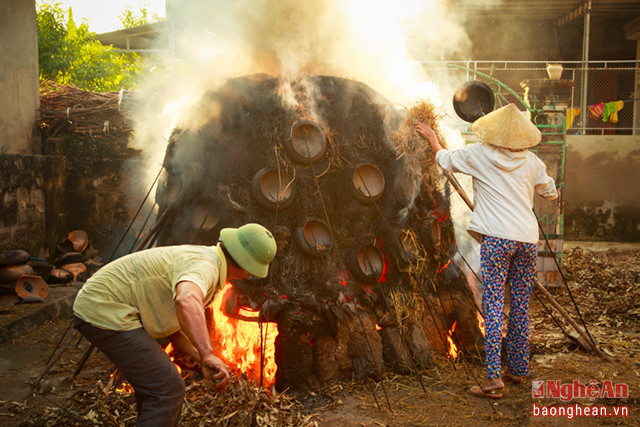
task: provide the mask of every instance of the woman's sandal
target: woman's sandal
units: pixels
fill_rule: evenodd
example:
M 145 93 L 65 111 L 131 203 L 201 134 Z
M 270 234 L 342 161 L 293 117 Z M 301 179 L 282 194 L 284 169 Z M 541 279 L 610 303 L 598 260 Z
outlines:
M 482 390 L 480 386 L 474 386 L 470 388 L 469 388 L 467 392 L 472 395 L 479 397 L 484 397 L 492 399 L 499 399 L 503 397 L 503 396 L 499 391 L 499 389 L 487 390 Z
M 502 376 L 503 380 L 505 380 L 517 385 L 521 384 L 523 381 L 523 377 L 507 372 L 505 372 Z

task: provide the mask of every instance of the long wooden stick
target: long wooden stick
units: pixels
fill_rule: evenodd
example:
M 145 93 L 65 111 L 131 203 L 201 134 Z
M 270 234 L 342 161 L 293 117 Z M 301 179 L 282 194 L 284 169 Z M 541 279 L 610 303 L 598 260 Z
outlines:
M 578 325 L 540 282 L 539 282 L 537 278 L 534 278 L 534 284 L 537 290 L 543 294 L 554 308 L 565 318 L 576 331 L 585 341 L 587 343 L 589 343 L 599 357 L 605 361 L 608 361 L 609 359 L 598 347 L 596 343 L 591 340 L 586 333 L 583 328 Z
M 547 290 L 538 280 L 537 278 L 534 278 L 534 285 L 547 299 L 551 304 L 567 321 L 585 341 L 586 343 L 590 343 L 597 355 L 603 360 L 608 361 L 609 359 L 598 347 L 596 343 L 589 338 L 584 329 L 579 326 Z M 451 172 L 442 169 L 444 174 L 463 200 L 472 211 L 474 210 L 474 205 Z
M 452 173 L 444 169 L 441 169 L 451 184 L 461 197 L 463 200 L 472 211 L 474 210 L 474 206 L 472 201 L 469 198 L 464 190 L 459 183 L 455 178 Z

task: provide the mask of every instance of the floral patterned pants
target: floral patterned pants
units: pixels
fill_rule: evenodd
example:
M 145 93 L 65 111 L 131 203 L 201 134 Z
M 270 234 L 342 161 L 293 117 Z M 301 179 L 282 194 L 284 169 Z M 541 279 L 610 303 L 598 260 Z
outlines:
M 508 282 L 510 289 L 510 312 L 506 337 L 507 365 L 510 372 L 516 375 L 525 376 L 529 374 L 529 300 L 535 274 L 537 257 L 537 244 L 525 243 L 484 235 L 481 246 L 481 268 L 483 279 L 483 309 L 485 320 L 485 348 L 487 368 L 487 378 L 501 377 L 501 350 L 504 307 L 505 286 Z

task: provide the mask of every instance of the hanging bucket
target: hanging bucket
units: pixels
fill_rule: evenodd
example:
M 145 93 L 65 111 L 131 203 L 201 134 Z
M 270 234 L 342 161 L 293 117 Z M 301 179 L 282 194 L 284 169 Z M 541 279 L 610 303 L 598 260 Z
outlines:
M 270 211 L 275 211 L 279 209 L 284 209 L 290 206 L 294 199 L 293 181 L 288 174 L 274 170 L 263 168 L 256 173 L 252 179 L 251 192 L 257 203 L 263 208 Z
M 310 220 L 303 225 L 297 228 L 295 232 L 295 241 L 300 250 L 308 256 L 318 257 L 329 253 L 333 243 L 330 230 L 325 223 L 315 220 Z
M 294 162 L 307 165 L 318 161 L 325 153 L 327 149 L 327 140 L 324 131 L 315 123 L 308 121 L 301 121 L 293 125 L 291 129 L 290 138 L 284 141 L 284 148 L 289 158 Z
M 384 192 L 385 186 L 385 179 L 381 170 L 375 166 L 370 164 L 365 164 L 355 168 L 352 178 L 352 186 L 356 199 L 362 203 L 368 204 L 374 202 L 381 197 Z
M 493 111 L 495 103 L 495 97 L 493 92 L 487 84 L 479 81 L 468 81 L 454 93 L 453 104 L 456 114 L 463 120 L 471 123 L 483 116 Z
M 380 250 L 376 247 L 372 245 L 367 245 L 362 247 L 361 247 L 356 251 L 351 251 L 347 256 L 346 261 L 347 267 L 353 278 L 357 281 L 364 284 L 377 283 L 382 275 L 384 267 L 384 259 Z

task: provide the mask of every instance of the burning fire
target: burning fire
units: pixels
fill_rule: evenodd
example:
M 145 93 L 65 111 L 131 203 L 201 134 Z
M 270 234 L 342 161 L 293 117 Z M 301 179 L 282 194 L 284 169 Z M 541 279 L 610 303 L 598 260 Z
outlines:
M 126 396 L 130 395 L 134 393 L 134 389 L 133 388 L 128 381 L 120 377 L 118 369 L 110 374 L 110 378 L 109 383 L 111 384 L 115 381 L 120 380 L 119 384 L 115 388 L 115 393 L 122 396 Z
M 176 369 L 177 368 L 179 373 L 182 374 L 182 370 L 180 366 L 176 363 L 174 362 L 175 358 L 173 355 L 174 350 L 173 347 L 172 343 L 169 343 L 165 349 L 164 350 L 167 355 L 169 355 L 170 360 L 176 365 Z
M 231 285 L 227 284 L 223 290 L 217 293 L 212 304 L 213 310 L 213 324 L 211 330 L 212 343 L 217 356 L 225 363 L 234 374 L 240 374 L 245 373 L 249 379 L 258 380 L 262 377 L 262 385 L 269 387 L 274 384 L 277 367 L 275 361 L 275 339 L 278 334 L 275 324 L 267 323 L 247 322 L 227 317 L 222 311 L 221 305 L 223 296 Z M 239 314 L 249 317 L 256 317 L 255 313 L 241 308 Z
M 451 259 L 450 259 L 438 270 L 437 274 L 439 274 L 445 270 L 450 264 L 451 263 Z
M 457 347 L 452 338 L 452 336 L 454 332 L 456 327 L 457 321 L 454 321 L 454 322 L 447 334 L 448 349 L 448 353 L 450 357 L 454 360 L 456 359 L 458 355 L 458 351 Z
M 477 313 L 478 325 L 480 331 L 483 337 L 485 337 L 485 323 L 484 319 L 480 313 Z

